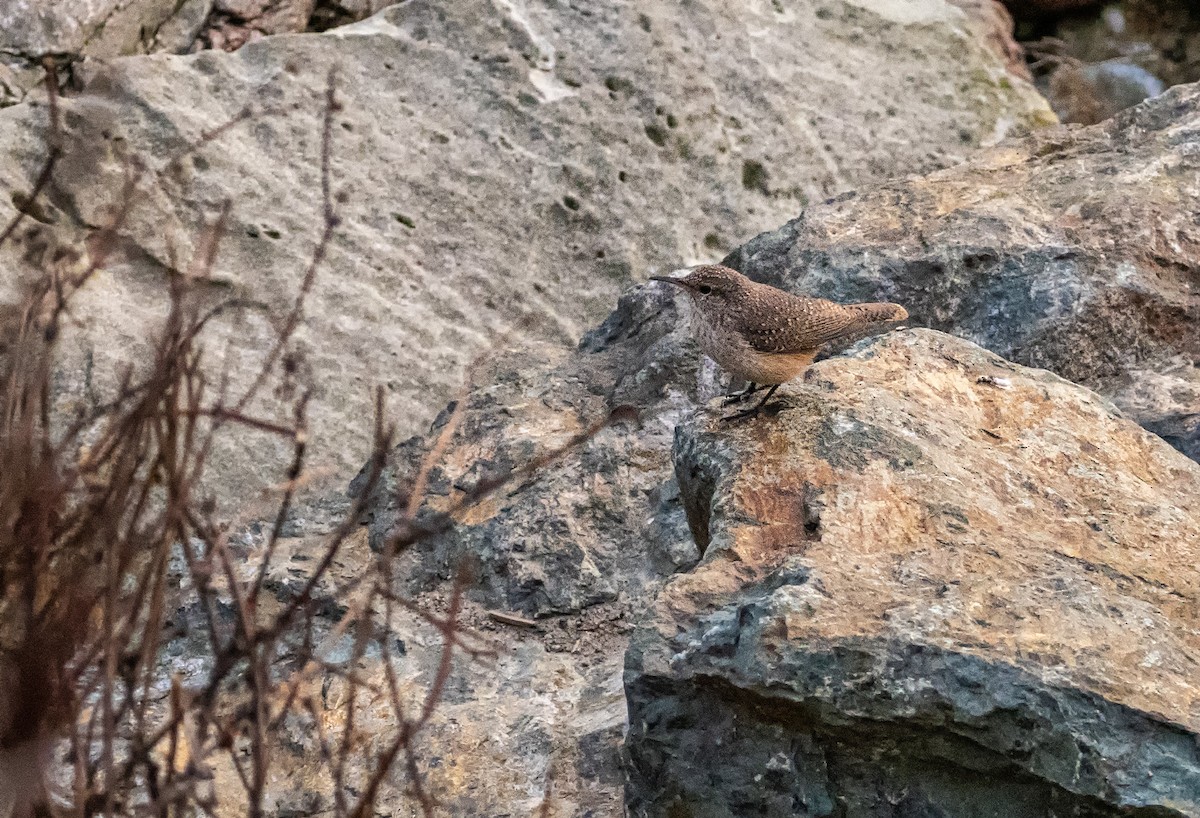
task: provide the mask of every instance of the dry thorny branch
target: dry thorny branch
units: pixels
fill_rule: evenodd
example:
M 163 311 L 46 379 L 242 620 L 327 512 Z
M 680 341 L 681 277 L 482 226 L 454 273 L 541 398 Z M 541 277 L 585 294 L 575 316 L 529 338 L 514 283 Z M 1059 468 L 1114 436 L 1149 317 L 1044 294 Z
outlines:
M 0 815 L 159 814 L 226 811 L 262 815 L 269 809 L 267 783 L 280 755 L 278 733 L 289 726 L 309 737 L 325 771 L 336 815 L 366 816 L 388 788 L 405 793 L 428 815 L 436 802 L 421 780 L 415 738 L 430 722 L 459 653 L 479 658 L 484 652 L 460 625 L 459 614 L 468 577 L 459 572 L 447 611 L 435 615 L 393 592 L 395 554 L 452 526 L 458 513 L 548 465 L 599 430 L 607 420 L 515 472 L 483 482 L 445 514 L 416 521 L 429 469 L 446 453 L 460 407 L 423 462 L 401 523 L 368 570 L 330 591 L 332 568 L 356 529 L 366 499 L 359 499 L 326 538 L 299 584 L 267 606 L 264 594 L 297 489 L 305 481 L 308 393 L 302 391 L 285 419 L 250 414 L 256 397 L 288 368 L 290 343 L 338 220 L 331 191 L 332 118 L 338 109 L 334 75 L 329 75 L 321 117 L 321 229 L 294 302 L 281 318 L 274 342 L 246 393 L 231 399 L 226 379 L 210 380 L 200 341 L 216 318 L 242 307 L 234 301 L 203 309 L 194 289 L 212 272 L 230 204 L 222 208 L 202 238 L 196 260 L 168 282 L 170 308 L 147 366 L 125 375 L 112 398 L 75 418 L 59 418 L 52 389 L 56 348 L 74 296 L 108 261 L 130 214 L 164 173 L 255 113 L 249 108 L 208 133 L 157 170 L 132 159 L 112 218 L 82 249 L 57 251 L 0 332 Z M 215 440 L 240 428 L 277 435 L 291 445 L 291 459 L 254 563 L 244 564 L 240 529 L 221 522 L 199 487 Z M 402 691 L 388 627 L 396 610 L 410 611 L 441 633 L 440 659 L 433 680 L 417 695 Z M 47 70 L 47 154 L 19 211 L 0 232 L 0 244 L 32 239 L 39 227 L 23 231 L 24 218 L 48 187 L 65 148 L 53 71 Z M 358 497 L 369 498 L 382 472 L 393 439 L 379 392 L 367 485 Z M 183 640 L 203 670 L 185 679 L 164 653 L 173 641 Z M 387 731 L 362 726 L 361 710 L 382 701 L 388 707 Z M 321 627 L 321 609 L 331 595 L 345 605 L 335 625 Z M 332 661 L 324 647 L 340 640 L 350 643 L 349 660 Z

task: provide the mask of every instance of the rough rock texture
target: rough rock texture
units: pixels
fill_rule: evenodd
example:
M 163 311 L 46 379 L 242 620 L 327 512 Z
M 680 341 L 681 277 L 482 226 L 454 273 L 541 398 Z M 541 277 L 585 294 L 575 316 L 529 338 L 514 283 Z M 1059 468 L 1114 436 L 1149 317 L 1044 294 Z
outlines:
M 233 50 L 265 36 L 327 29 L 359 21 L 391 4 L 384 0 L 3 0 L 0 4 L 0 107 L 20 101 L 41 79 L 40 58 L 53 55 L 61 65 L 77 60 L 163 52 L 179 54 L 210 48 Z
M 180 54 L 208 48 L 234 50 L 248 42 L 272 35 L 325 30 L 364 19 L 390 4 L 387 0 L 3 0 L 0 4 L 0 108 L 20 101 L 41 79 L 40 58 L 52 55 L 63 69 L 71 61 L 162 52 Z
M 33 60 L 46 55 L 82 57 L 108 57 L 144 52 L 155 47 L 157 34 L 169 21 L 196 17 L 196 7 L 203 7 L 205 15 L 212 2 L 202 3 L 190 0 L 57 0 L 48 3 L 36 0 L 6 0 L 0 7 L 0 56 Z
M 457 653 L 449 686 L 418 742 L 423 784 L 438 800 L 437 816 L 536 816 L 549 785 L 553 818 L 620 815 L 623 787 L 618 751 L 626 716 L 619 669 L 628 625 L 610 623 L 595 610 L 587 622 L 556 620 L 541 629 L 516 628 L 493 621 L 478 603 L 467 601 L 459 614 L 466 644 L 495 651 L 492 658 L 473 660 Z M 328 766 L 311 734 L 311 722 L 287 720 L 275 738 L 273 771 L 266 797 L 266 813 L 274 815 L 309 815 L 333 812 L 335 804 Z M 273 615 L 278 602 L 297 593 L 332 521 L 344 510 L 345 503 L 302 511 L 288 527 L 293 536 L 283 538 L 268 577 L 261 612 Z M 441 659 L 442 636 L 432 624 L 404 607 L 380 620 L 393 637 L 395 679 L 406 699 L 419 706 Z M 366 570 L 372 555 L 365 532 L 349 541 L 314 595 L 321 610 L 313 637 L 321 643 L 321 658 L 333 667 L 344 666 L 352 652 L 352 637 L 333 635 L 346 600 L 338 591 Z M 204 615 L 198 608 L 177 611 L 177 625 L 186 619 L 188 635 L 170 643 L 167 660 L 188 685 L 197 686 L 207 670 L 195 657 L 206 656 Z M 327 729 L 344 726 L 345 679 L 331 674 L 312 683 L 313 703 Z M 356 725 L 368 735 L 392 736 L 397 725 L 384 691 L 366 696 L 356 714 Z M 219 818 L 238 818 L 247 812 L 237 801 L 243 789 L 231 764 L 219 757 L 213 764 L 214 783 L 221 796 Z M 423 814 L 412 798 L 387 787 L 377 813 L 414 817 Z M 445 615 L 448 597 L 443 588 L 413 596 L 412 601 L 428 614 Z M 263 542 L 235 543 L 247 583 L 252 580 Z M 384 677 L 378 651 L 371 651 L 356 666 L 365 679 Z
M 445 815 L 532 815 L 551 784 L 551 815 L 620 815 L 627 792 L 619 752 L 626 712 L 620 682 L 630 630 L 652 614 L 664 629 L 677 620 L 707 652 L 647 626 L 632 653 L 631 807 L 652 813 L 671 791 L 696 791 L 690 814 L 851 814 L 1110 815 L 1124 804 L 1150 814 L 1195 813 L 1191 688 L 1196 467 L 1085 391 L 930 333 L 901 333 L 819 366 L 811 382 L 781 389 L 794 408 L 729 430 L 707 431 L 724 378 L 698 356 L 672 294 L 657 285 L 634 288 L 572 354 L 540 339 L 574 338 L 635 276 L 710 257 L 816 199 L 905 170 L 946 164 L 1037 108 L 976 37 L 972 18 L 941 3 L 863 0 L 807 5 L 434 4 L 415 0 L 335 35 L 268 38 L 236 53 L 117 61 L 64 106 L 71 133 L 99 147 L 66 166 L 37 222 L 38 239 L 87 236 L 102 220 L 127 152 L 164 159 L 251 100 L 267 110 L 205 151 L 135 214 L 122 264 L 95 282 L 77 340 L 89 365 L 63 373 L 64 388 L 98 389 L 160 309 L 163 268 L 186 262 L 201 223 L 230 195 L 236 202 L 212 293 L 289 304 L 316 233 L 317 96 L 328 67 L 339 66 L 343 102 L 334 149 L 343 224 L 319 279 L 302 339 L 322 408 L 311 438 L 343 447 L 313 462 L 359 466 L 372 383 L 386 382 L 409 430 L 424 429 L 458 383 L 461 366 L 523 314 L 531 319 L 508 337 L 518 351 L 433 424 L 461 423 L 430 480 L 429 514 L 488 476 L 546 451 L 619 404 L 641 409 L 642 425 L 618 424 L 540 474 L 537 483 L 476 508 L 453 533 L 403 555 L 410 592 L 436 609 L 447 593 L 443 579 L 461 559 L 478 566 L 466 617 L 500 652 L 494 666 L 462 663 L 427 735 L 425 773 Z M 990 343 L 1009 331 L 1013 355 L 1066 347 L 1053 320 L 1075 328 L 1082 369 L 1141 420 L 1186 441 L 1195 383 L 1164 364 L 1194 326 L 1194 225 L 1170 214 L 1193 214 L 1195 93 L 1184 90 L 1100 131 L 1059 131 L 948 171 L 811 208 L 797 224 L 830 225 L 808 272 L 824 294 L 903 299 L 933 321 Z M 333 580 L 354 576 L 396 517 L 396 505 L 429 441 L 402 444 L 388 486 Z M 312 783 L 321 761 L 304 735 L 285 735 L 292 770 L 270 784 L 275 813 L 314 814 L 329 809 L 329 794 Z M 4 191 L 28 189 L 43 110 L 22 105 L 0 115 L 12 159 L 0 163 Z M 1071 312 L 1105 282 L 1101 220 L 1118 224 L 1108 260 L 1161 311 L 1092 305 L 1098 329 Z M 437 633 L 403 614 L 388 625 L 403 645 L 402 683 L 418 690 L 437 665 Z M 249 438 L 225 457 L 229 492 L 279 477 L 268 444 Z M 282 595 L 316 549 L 322 522 L 296 521 L 270 582 Z M 224 329 L 251 361 L 268 333 L 255 313 Z M 708 470 L 673 478 L 672 435 L 681 420 L 680 461 L 704 448 Z M 972 225 L 993 256 L 974 257 L 952 239 L 956 224 Z M 489 608 L 533 618 L 533 629 L 493 622 Z M 762 238 L 778 259 L 803 258 L 797 246 Z M 4 256 L 6 273 L 39 246 L 29 241 Z M 1061 238 L 1084 248 L 1057 259 L 1045 248 Z M 896 521 L 873 522 L 895 497 L 905 491 Z M 756 491 L 719 495 L 744 472 Z M 883 212 L 895 198 L 889 233 L 860 200 Z M 683 571 L 659 607 L 651 604 L 662 583 Z M 799 266 L 779 262 L 779 282 L 792 285 Z M 858 574 L 868 573 L 879 598 L 860 591 Z M 925 264 L 905 261 L 923 236 Z M 954 498 L 931 510 L 924 490 Z M 379 812 L 406 815 L 411 804 L 386 803 Z
M 1046 368 L 1110 397 L 1133 418 L 1195 459 L 1200 459 L 1200 227 L 1200 85 L 1180 86 L 1102 125 L 1086 129 L 1066 129 L 1006 144 L 958 167 L 865 190 L 808 210 L 779 230 L 754 238 L 725 261 L 751 277 L 799 291 L 849 302 L 880 294 L 907 307 L 914 322 L 961 335 L 1019 363 Z
M 0 5 L 0 107 L 20 101 L 41 79 L 40 58 L 51 55 L 62 63 L 79 58 L 103 58 L 163 51 L 182 53 L 192 45 L 212 7 L 211 0 L 23 0 L 4 0 Z
M 0 108 L 21 101 L 41 80 L 40 59 L 52 55 L 63 69 L 71 61 L 165 52 L 177 55 L 210 47 L 232 51 L 250 41 L 272 35 L 328 29 L 362 20 L 390 4 L 381 0 L 173 0 L 5 0 L 0 3 Z
M 617 310 L 570 355 L 543 346 L 503 356 L 502 363 L 479 377 L 484 385 L 444 411 L 425 440 L 414 438 L 399 446 L 367 519 L 371 547 L 377 549 L 396 519 L 426 452 L 448 423 L 458 423 L 446 452 L 430 472 L 428 498 L 420 514 L 437 513 L 483 479 L 509 471 L 550 450 L 619 405 L 639 407 L 641 424 L 617 423 L 539 473 L 535 479 L 476 508 L 451 532 L 401 554 L 396 572 L 407 579 L 407 592 L 422 600 L 445 592 L 445 580 L 460 564 L 474 568 L 478 581 L 468 590 L 469 611 L 503 659 L 496 672 L 480 673 L 468 667 L 461 696 L 432 728 L 430 741 L 438 757 L 473 766 L 473 775 L 451 775 L 440 765 L 428 769 L 449 815 L 529 815 L 538 805 L 551 775 L 551 814 L 555 816 L 620 816 L 625 784 L 619 754 L 627 714 L 620 679 L 628 634 L 667 575 L 692 567 L 700 557 L 688 528 L 669 460 L 673 430 L 680 417 L 717 390 L 711 370 L 699 368 L 700 359 L 670 292 L 651 284 L 623 295 Z M 484 614 L 490 609 L 534 619 L 535 629 L 496 624 Z M 480 753 L 476 724 L 490 736 L 507 737 L 497 756 Z M 406 675 L 430 674 L 434 656 L 404 671 Z
M 482 384 L 448 405 L 425 436 L 413 437 L 396 447 L 364 517 L 372 549 L 379 550 L 405 508 L 426 456 L 449 424 L 455 424 L 442 455 L 432 462 L 417 520 L 441 513 L 483 481 L 507 474 L 557 447 L 618 408 L 634 409 L 639 420 L 611 425 L 525 481 L 474 509 L 452 530 L 402 554 L 399 575 L 409 577 L 409 593 L 421 593 L 438 586 L 465 558 L 478 578 L 469 595 L 480 604 L 537 618 L 573 615 L 610 602 L 644 603 L 664 577 L 693 566 L 701 555 L 688 530 L 669 456 L 676 425 L 721 392 L 723 376 L 700 353 L 689 329 L 685 302 L 671 287 L 652 283 L 632 288 L 620 298 L 616 309 L 570 353 L 546 344 L 504 353 L 477 377 Z M 359 495 L 366 468 L 350 485 L 350 494 Z
M 1026 64 L 1024 50 L 1014 39 L 1014 20 L 1007 8 L 998 0 L 949 0 L 969 16 L 984 22 L 988 32 L 986 42 L 1003 61 L 1010 72 L 1025 79 L 1032 79 Z
M 341 225 L 318 277 L 300 339 L 313 383 L 311 464 L 347 476 L 360 466 L 369 436 L 373 385 L 384 383 L 408 433 L 423 428 L 459 383 L 464 363 L 517 324 L 516 338 L 573 339 L 607 311 L 617 293 L 637 276 L 715 257 L 737 242 L 792 216 L 804 202 L 903 171 L 945 165 L 1018 126 L 1045 122 L 1049 109 L 985 44 L 984 23 L 941 1 L 840 0 L 817 7 L 805 4 L 519 4 L 414 0 L 325 35 L 270 37 L 231 54 L 150 55 L 79 69 L 85 91 L 63 102 L 71 159 L 61 168 L 37 240 L 3 248 L 4 288 L 46 234 L 77 245 L 105 221 L 131 154 L 157 166 L 250 103 L 256 114 L 187 161 L 180 177 L 163 181 L 132 215 L 122 262 L 96 281 L 80 310 L 81 358 L 62 381 L 102 395 L 162 310 L 164 273 L 186 267 L 202 232 L 227 197 L 234 203 L 211 288 L 213 301 L 232 295 L 265 305 L 274 317 L 290 306 L 319 228 L 318 146 L 320 96 L 328 71 L 337 68 L 341 102 L 333 148 Z M 0 220 L 9 217 L 11 192 L 27 191 L 39 166 L 45 109 L 28 103 L 0 112 Z M 214 461 L 231 496 L 275 478 L 281 463 L 277 440 L 250 438 Z M 226 327 L 237 353 L 227 359 L 235 384 L 245 378 L 271 337 L 257 312 Z
M 895 332 L 814 366 L 802 382 L 785 391 L 782 412 L 755 422 L 729 426 L 700 413 L 676 430 L 675 467 L 693 533 L 706 554 L 697 568 L 669 582 L 633 637 L 626 671 L 630 813 L 637 816 L 848 815 L 1193 815 L 1200 811 L 1200 703 L 1196 597 L 1200 584 L 1200 467 L 1123 417 L 1104 399 L 1045 371 L 1021 368 L 962 340 L 927 330 Z
M 435 613 L 446 604 L 448 576 L 461 564 L 474 568 L 477 580 L 468 591 L 464 624 L 498 653 L 494 663 L 457 662 L 449 697 L 422 738 L 422 771 L 445 816 L 535 815 L 549 786 L 551 816 L 621 816 L 625 790 L 620 755 L 626 712 L 621 676 L 628 634 L 665 578 L 693 566 L 700 557 L 687 525 L 670 461 L 673 429 L 684 413 L 717 391 L 710 368 L 703 368 L 669 290 L 654 284 L 635 288 L 621 298 L 618 309 L 571 354 L 546 343 L 510 353 L 476 376 L 482 385 L 440 415 L 428 436 L 401 443 L 366 519 L 366 530 L 335 568 L 329 585 L 357 575 L 395 522 L 426 452 L 449 422 L 458 426 L 430 474 L 422 515 L 438 512 L 478 483 L 555 448 L 618 404 L 642 408 L 642 424 L 618 423 L 521 484 L 473 509 L 452 532 L 399 554 L 395 570 L 407 595 Z M 332 798 L 316 749 L 298 737 L 284 736 L 280 746 L 281 775 L 270 791 L 276 809 L 328 810 Z M 403 612 L 389 626 L 406 648 L 396 668 L 403 686 L 419 691 L 436 670 L 440 641 L 434 627 Z M 346 508 L 343 500 L 318 513 L 300 512 L 293 520 L 271 581 L 295 587 L 294 569 L 319 549 L 320 535 Z M 513 626 L 491 619 L 488 610 L 531 618 L 534 627 Z M 381 807 L 405 815 L 408 802 L 398 799 Z M 362 672 L 373 677 L 380 673 L 370 661 Z M 254 550 L 245 550 L 245 564 L 254 565 Z M 328 611 L 337 612 L 338 599 L 329 599 Z M 333 629 L 333 617 L 319 627 Z

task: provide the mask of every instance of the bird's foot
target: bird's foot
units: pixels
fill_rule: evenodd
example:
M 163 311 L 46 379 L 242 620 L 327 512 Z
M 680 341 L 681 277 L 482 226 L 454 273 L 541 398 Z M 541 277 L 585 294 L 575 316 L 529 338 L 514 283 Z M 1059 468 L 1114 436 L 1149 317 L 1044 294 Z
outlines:
M 766 386 L 759 386 L 753 383 L 749 383 L 745 389 L 725 395 L 725 399 L 721 406 L 727 406 L 743 402 L 751 395 L 760 390 L 766 388 Z
M 783 405 L 780 403 L 772 404 L 769 408 L 766 405 L 780 385 L 776 384 L 771 386 L 762 400 L 757 403 L 754 407 L 740 411 L 728 416 L 721 418 L 721 422 L 728 422 L 756 416 L 764 410 L 764 407 L 773 414 L 777 413 Z

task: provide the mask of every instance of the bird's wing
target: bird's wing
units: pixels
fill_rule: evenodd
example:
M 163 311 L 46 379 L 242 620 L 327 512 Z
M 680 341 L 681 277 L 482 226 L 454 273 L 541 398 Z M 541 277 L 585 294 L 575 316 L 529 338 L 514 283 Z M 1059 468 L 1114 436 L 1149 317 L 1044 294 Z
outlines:
M 743 328 L 743 335 L 754 350 L 761 353 L 794 353 L 813 350 L 828 342 L 857 330 L 869 323 L 861 311 L 826 300 L 793 296 L 778 304 L 769 313 L 771 318 L 751 328 Z

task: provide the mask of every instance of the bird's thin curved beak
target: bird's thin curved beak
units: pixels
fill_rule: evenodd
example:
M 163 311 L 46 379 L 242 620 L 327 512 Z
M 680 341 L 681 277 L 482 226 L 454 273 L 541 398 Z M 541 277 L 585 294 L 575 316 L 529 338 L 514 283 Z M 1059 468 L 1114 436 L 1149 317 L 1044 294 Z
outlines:
M 688 285 L 680 278 L 664 276 L 649 276 L 650 280 L 666 282 L 686 289 Z

